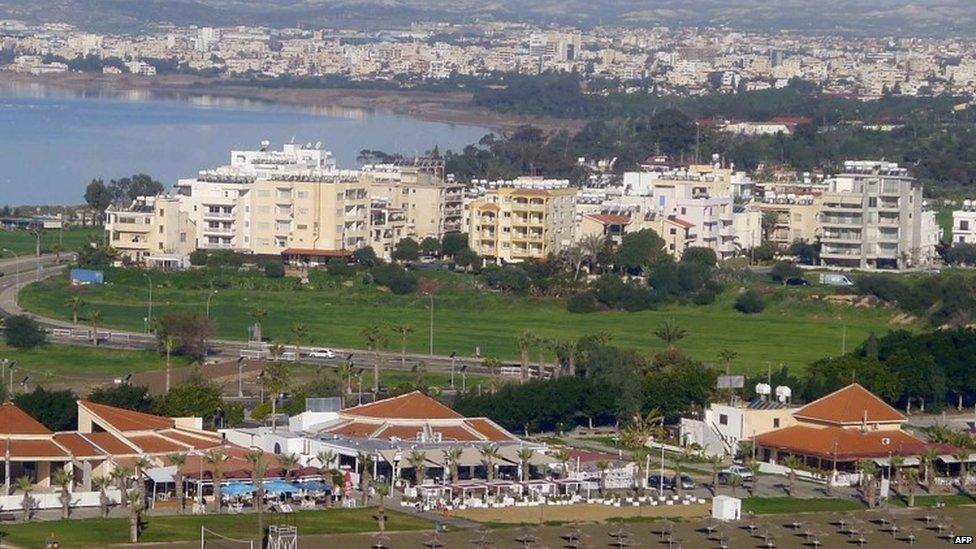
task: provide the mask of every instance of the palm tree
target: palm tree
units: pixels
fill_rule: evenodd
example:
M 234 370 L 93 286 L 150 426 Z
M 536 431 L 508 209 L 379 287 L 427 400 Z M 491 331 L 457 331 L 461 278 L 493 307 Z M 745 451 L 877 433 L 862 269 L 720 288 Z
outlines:
M 637 471 L 637 477 L 635 480 L 635 490 L 638 495 L 642 495 L 646 487 L 648 471 L 647 470 L 649 451 L 647 447 L 642 447 L 635 450 L 633 456 Z
M 529 480 L 530 472 L 530 461 L 534 454 L 535 453 L 533 449 L 528 447 L 522 447 L 517 450 L 516 455 L 520 462 L 521 476 L 522 482 L 526 482 Z
M 212 476 L 214 496 L 214 509 L 216 513 L 220 513 L 221 507 L 221 487 L 220 483 L 223 477 L 222 464 L 227 460 L 227 456 L 219 450 L 210 450 L 204 457 L 205 461 L 212 466 Z
M 407 458 L 407 462 L 414 470 L 414 481 L 417 486 L 421 485 L 426 475 L 426 456 L 424 452 L 414 450 L 410 452 Z
M 551 340 L 548 338 L 539 336 L 536 340 L 536 344 L 538 355 L 538 361 L 537 366 L 539 379 L 542 379 L 545 360 L 544 354 L 546 350 L 550 345 Z
M 572 246 L 566 250 L 566 258 L 573 269 L 573 281 L 575 282 L 578 278 L 580 269 L 585 258 L 585 254 L 580 246 Z
M 142 477 L 142 472 L 148 468 L 152 467 L 152 463 L 147 456 L 142 455 L 137 457 L 133 462 L 134 470 L 134 474 L 136 485 L 136 490 L 144 502 L 146 498 L 145 483 Z
M 368 491 L 372 478 L 372 473 L 371 469 L 374 462 L 372 455 L 367 453 L 359 452 L 357 455 L 357 464 L 361 470 L 360 473 L 360 487 L 362 494 L 362 506 L 366 506 L 368 502 Z
M 277 402 L 279 394 L 288 386 L 290 379 L 290 372 L 287 366 L 281 359 L 285 348 L 281 344 L 276 344 L 271 347 L 270 352 L 272 356 L 272 362 L 265 367 L 264 374 L 262 381 L 266 390 L 271 398 L 272 410 L 271 414 L 272 422 L 272 432 L 276 432 L 277 416 Z
M 532 332 L 525 330 L 522 334 L 517 337 L 516 342 L 520 356 L 520 384 L 528 380 L 529 370 L 529 353 L 532 347 L 534 347 L 538 339 Z
M 783 461 L 783 465 L 789 469 L 788 478 L 788 484 L 787 495 L 792 496 L 794 492 L 794 487 L 796 479 L 796 472 L 802 465 L 802 461 L 794 455 L 789 455 Z
M 443 449 L 444 460 L 448 468 L 452 482 L 457 482 L 459 479 L 459 474 L 458 470 L 460 458 L 462 454 L 462 448 L 457 446 L 453 446 L 444 450 Z
M 934 448 L 930 447 L 925 450 L 922 456 L 926 486 L 926 492 L 930 494 L 932 493 L 934 485 L 934 465 L 939 456 L 939 452 Z
M 688 335 L 688 331 L 678 326 L 672 318 L 661 324 L 653 333 L 658 338 L 665 343 L 667 351 L 670 352 L 675 351 L 677 342 L 684 338 Z
M 34 489 L 34 485 L 30 477 L 22 476 L 16 480 L 17 487 L 23 494 L 22 505 L 24 521 L 29 521 L 31 517 L 31 511 L 33 500 L 30 494 Z
M 399 324 L 392 327 L 391 330 L 400 337 L 401 345 L 401 368 L 406 369 L 406 364 L 407 338 L 414 330 L 410 325 Z
M 862 485 L 864 489 L 865 497 L 868 501 L 869 508 L 874 508 L 876 504 L 875 497 L 875 490 L 876 486 L 875 477 L 877 473 L 877 466 L 872 459 L 862 459 L 858 462 L 862 473 Z
M 76 325 L 78 324 L 78 312 L 85 304 L 81 297 L 77 296 L 73 296 L 66 300 L 66 305 L 70 308 L 72 316 L 72 323 Z
M 182 469 L 186 462 L 187 458 L 186 453 L 172 453 L 167 456 L 170 462 L 176 469 L 174 473 L 174 480 L 177 502 L 177 506 L 178 514 L 183 514 L 185 509 L 184 488 L 184 479 Z
M 731 475 L 728 480 L 728 483 L 731 489 L 733 497 L 736 497 L 736 491 L 738 487 L 742 484 L 742 479 L 737 475 Z
M 605 248 L 607 240 L 603 235 L 595 234 L 589 234 L 582 237 L 580 241 L 580 247 L 585 258 L 588 264 L 588 271 L 592 274 L 596 262 L 599 255 Z
M 360 334 L 363 338 L 366 345 L 367 349 L 373 353 L 374 363 L 374 369 L 373 390 L 374 394 L 378 394 L 380 379 L 380 364 L 381 360 L 380 353 L 380 348 L 385 340 L 381 331 L 377 325 L 373 324 L 363 329 Z
M 623 445 L 629 448 L 633 448 L 644 447 L 649 439 L 653 437 L 660 437 L 663 433 L 663 425 L 664 417 L 658 409 L 655 408 L 648 411 L 645 416 L 635 415 L 628 426 L 621 433 L 620 440 Z
M 684 453 L 674 455 L 673 460 L 673 466 L 675 473 L 675 483 L 674 483 L 676 495 L 681 498 L 683 492 L 683 488 L 681 480 L 683 471 L 683 467 L 687 462 L 689 458 L 688 454 Z
M 287 481 L 290 474 L 298 465 L 300 461 L 299 457 L 293 453 L 285 453 L 278 456 L 279 463 L 285 472 L 284 476 Z
M 354 364 L 350 361 L 344 361 L 338 365 L 338 372 L 341 379 L 345 380 L 345 395 L 348 395 L 352 393 L 351 380 L 355 370 Z M 343 398 L 343 403 L 345 402 L 345 398 Z
M 138 542 L 139 532 L 140 534 L 141 515 L 144 508 L 144 500 L 141 500 L 138 493 L 130 493 L 128 499 L 130 510 L 130 542 L 134 544 Z
M 908 497 L 908 507 L 915 507 L 915 494 L 918 482 L 918 471 L 915 469 L 909 469 L 904 473 L 903 478 L 906 483 L 906 489 Z
M 89 322 L 91 326 L 91 334 L 93 345 L 98 346 L 98 337 L 97 332 L 102 323 L 102 317 L 100 312 L 96 310 L 92 310 L 89 314 Z
M 133 473 L 132 469 L 124 465 L 117 465 L 110 475 L 112 477 L 120 491 L 120 503 L 124 508 L 128 503 L 127 491 L 129 480 Z
M 600 473 L 599 483 L 598 487 L 601 498 L 604 496 L 606 488 L 606 482 L 607 472 L 610 466 L 609 461 L 605 460 L 601 460 L 596 463 L 596 467 L 597 467 Z
M 385 497 L 389 495 L 389 486 L 384 483 L 374 484 L 374 489 L 378 499 L 378 508 L 376 517 L 378 524 L 378 528 L 380 532 L 385 532 Z
M 962 450 L 953 454 L 954 459 L 959 463 L 959 486 L 961 491 L 965 493 L 967 490 L 968 479 L 967 466 L 967 461 L 969 458 L 969 451 Z
M 568 449 L 564 448 L 559 448 L 552 457 L 560 464 L 560 478 L 567 478 L 569 473 L 569 464 L 571 459 L 571 455 Z
M 171 385 L 171 358 L 172 352 L 176 349 L 177 343 L 176 338 L 171 335 L 166 335 L 161 344 L 166 355 L 165 372 L 165 389 L 167 393 L 170 391 Z
M 899 455 L 891 455 L 889 463 L 889 473 L 890 477 L 893 477 L 894 485 L 897 486 L 897 491 L 900 495 L 901 487 L 902 468 L 904 464 L 904 457 Z
M 92 479 L 93 486 L 99 491 L 99 504 L 102 518 L 107 518 L 109 511 L 109 500 L 106 491 L 113 483 L 112 479 L 107 476 L 99 476 Z
M 290 329 L 292 340 L 295 346 L 296 352 L 296 359 L 301 359 L 301 344 L 307 339 L 309 332 L 308 328 L 302 322 L 295 322 L 291 324 Z
M 750 470 L 752 474 L 750 485 L 753 497 L 757 493 L 759 488 L 760 474 L 760 462 L 756 460 L 750 463 Z
M 337 455 L 335 451 L 320 451 L 316 453 L 316 458 L 320 463 L 320 473 L 324 476 L 334 468 L 332 464 L 336 461 Z
M 263 480 L 267 471 L 267 466 L 264 457 L 264 452 L 260 449 L 247 452 L 244 456 L 251 466 L 251 481 L 256 490 L 256 496 L 254 500 L 254 505 L 258 513 L 258 517 L 259 529 L 258 527 L 259 538 L 263 539 L 264 534 L 263 527 L 264 485 Z
M 73 482 L 73 474 L 62 468 L 58 468 L 51 478 L 52 483 L 61 489 L 59 500 L 62 506 L 62 519 L 69 519 L 70 511 L 71 496 L 69 491 L 69 487 Z
M 491 483 L 494 479 L 494 470 L 495 464 L 500 457 L 499 449 L 496 444 L 489 444 L 482 447 L 480 451 L 482 462 L 486 470 L 486 480 Z
M 262 338 L 263 340 L 264 336 L 262 326 L 264 320 L 268 315 L 268 310 L 262 307 L 254 307 L 250 309 L 248 314 L 251 316 L 258 328 L 258 331 L 261 332 Z
M 712 475 L 711 492 L 713 497 L 717 494 L 719 470 L 722 464 L 722 456 L 716 454 L 708 457 L 708 462 L 711 466 L 712 470 Z M 736 474 L 731 476 L 737 476 Z

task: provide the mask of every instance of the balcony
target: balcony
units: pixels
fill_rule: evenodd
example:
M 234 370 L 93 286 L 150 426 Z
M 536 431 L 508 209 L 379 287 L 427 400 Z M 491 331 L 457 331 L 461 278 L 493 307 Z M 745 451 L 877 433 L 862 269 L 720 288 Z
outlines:
M 859 216 L 825 216 L 821 218 L 821 224 L 825 226 L 860 226 L 862 223 L 862 218 Z
M 219 211 L 221 212 L 207 211 L 203 211 L 203 219 L 233 219 L 237 216 L 232 212 L 227 212 Z
M 204 227 L 202 231 L 204 235 L 205 234 L 220 235 L 233 236 L 236 232 L 234 228 L 230 227 Z

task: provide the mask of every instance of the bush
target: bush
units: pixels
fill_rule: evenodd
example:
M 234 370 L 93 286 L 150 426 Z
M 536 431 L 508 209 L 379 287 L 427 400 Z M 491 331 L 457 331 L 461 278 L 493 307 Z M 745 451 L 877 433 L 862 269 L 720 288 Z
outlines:
M 792 278 L 802 277 L 802 269 L 790 262 L 786 261 L 780 261 L 775 264 L 770 271 L 770 275 L 773 281 L 783 283 Z
M 710 286 L 707 286 L 694 295 L 692 300 L 695 305 L 706 305 L 714 303 L 717 296 L 717 291 Z
M 620 307 L 629 312 L 638 312 L 643 310 L 654 309 L 657 305 L 657 301 L 654 294 L 650 289 L 632 282 L 625 285 L 620 296 Z
M 485 285 L 489 288 L 497 290 L 522 294 L 526 293 L 532 288 L 532 280 L 523 268 L 515 265 L 506 265 L 502 267 L 491 266 L 484 269 L 480 275 Z
M 243 265 L 243 258 L 240 256 L 229 250 L 219 250 L 217 251 L 209 252 L 207 256 L 206 265 L 210 267 L 227 267 L 238 268 Z
M 201 249 L 197 249 L 189 254 L 189 260 L 191 265 L 196 266 L 203 266 L 207 264 L 208 256 L 207 251 Z
M 355 268 L 347 263 L 343 258 L 331 258 L 328 262 L 326 268 L 330 275 L 341 277 L 348 277 L 355 274 Z
M 371 271 L 373 277 L 376 283 L 380 285 L 388 288 L 395 294 L 402 295 L 411 293 L 415 291 L 417 286 L 417 282 L 414 276 L 398 265 L 392 263 L 376 265 Z
M 364 267 L 371 268 L 379 263 L 378 257 L 372 247 L 366 246 L 367 247 L 360 248 L 354 251 L 352 255 L 353 260 L 358 264 Z
M 767 242 L 757 247 L 752 248 L 749 253 L 749 255 L 754 261 L 759 262 L 771 261 L 774 257 L 777 250 L 773 244 Z
M 755 314 L 761 312 L 765 306 L 764 300 L 760 294 L 754 290 L 750 289 L 740 294 L 736 299 L 734 305 L 734 309 L 745 314 Z
M 394 260 L 401 261 L 414 261 L 418 259 L 420 254 L 420 245 L 413 239 L 408 237 L 400 240 L 397 244 L 391 256 Z
M 681 254 L 681 262 L 699 263 L 708 267 L 714 267 L 717 263 L 717 255 L 713 249 L 704 247 L 689 247 Z
M 283 278 L 285 275 L 285 269 L 283 263 L 279 261 L 269 261 L 264 265 L 264 269 L 265 275 L 269 278 Z
M 584 314 L 599 311 L 599 304 L 593 291 L 587 291 L 571 296 L 567 301 L 567 310 L 572 313 Z
M 5 339 L 7 345 L 20 349 L 30 349 L 35 347 L 44 343 L 46 339 L 46 334 L 41 326 L 33 319 L 26 315 L 17 315 L 6 318 Z

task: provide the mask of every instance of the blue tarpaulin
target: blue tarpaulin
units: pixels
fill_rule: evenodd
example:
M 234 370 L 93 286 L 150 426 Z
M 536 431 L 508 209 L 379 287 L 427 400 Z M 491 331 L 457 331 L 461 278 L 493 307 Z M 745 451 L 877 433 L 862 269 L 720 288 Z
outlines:
M 102 271 L 86 269 L 72 269 L 70 272 L 70 280 L 72 284 L 80 284 L 84 285 L 89 284 L 104 284 L 104 272 Z

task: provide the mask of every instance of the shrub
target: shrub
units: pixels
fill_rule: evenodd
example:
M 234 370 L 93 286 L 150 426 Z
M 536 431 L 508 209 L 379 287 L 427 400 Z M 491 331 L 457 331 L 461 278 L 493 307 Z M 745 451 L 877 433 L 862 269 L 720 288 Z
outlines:
M 408 237 L 400 240 L 397 244 L 391 256 L 394 260 L 401 261 L 414 261 L 418 259 L 420 254 L 420 245 L 413 239 Z
M 269 278 L 283 278 L 285 275 L 285 269 L 283 263 L 279 261 L 269 261 L 264 265 L 264 269 L 265 275 Z
M 695 305 L 706 305 L 714 303 L 717 296 L 717 291 L 709 285 L 695 294 L 692 300 Z
M 755 314 L 761 312 L 765 306 L 764 300 L 760 294 L 754 290 L 750 289 L 740 294 L 736 299 L 734 305 L 734 309 L 745 314 Z
M 376 265 L 371 272 L 373 277 L 377 284 L 387 287 L 395 294 L 401 295 L 411 293 L 415 291 L 417 286 L 417 282 L 414 276 L 398 265 L 392 263 Z
M 689 247 L 681 254 L 681 262 L 698 263 L 710 267 L 717 265 L 717 255 L 713 249 L 704 247 Z
M 369 268 L 371 268 L 379 263 L 378 257 L 372 247 L 368 246 L 353 251 L 352 257 L 355 262 L 360 265 Z
M 502 267 L 492 266 L 484 269 L 480 276 L 487 287 L 498 290 L 522 294 L 526 293 L 531 289 L 532 281 L 528 274 L 523 268 L 513 265 L 506 265 Z
M 191 265 L 196 266 L 203 266 L 207 264 L 208 254 L 205 250 L 197 249 L 189 254 L 189 260 Z
M 655 308 L 657 304 L 654 293 L 649 289 L 632 282 L 625 285 L 624 286 L 620 296 L 620 307 L 629 312 L 638 312 L 644 310 Z
M 348 277 L 355 274 L 355 268 L 347 263 L 346 260 L 339 258 L 331 258 L 328 262 L 326 268 L 330 275 L 341 277 Z
M 46 334 L 41 326 L 33 319 L 26 315 L 17 315 L 6 318 L 5 338 L 7 345 L 20 349 L 30 349 L 35 347 L 44 343 L 46 339 Z
M 567 310 L 572 313 L 582 314 L 595 312 L 599 310 L 599 305 L 593 291 L 587 291 L 571 296 L 567 301 Z
M 770 271 L 770 275 L 773 281 L 784 283 L 791 278 L 801 277 L 803 273 L 799 267 L 788 261 L 780 261 L 775 264 Z

